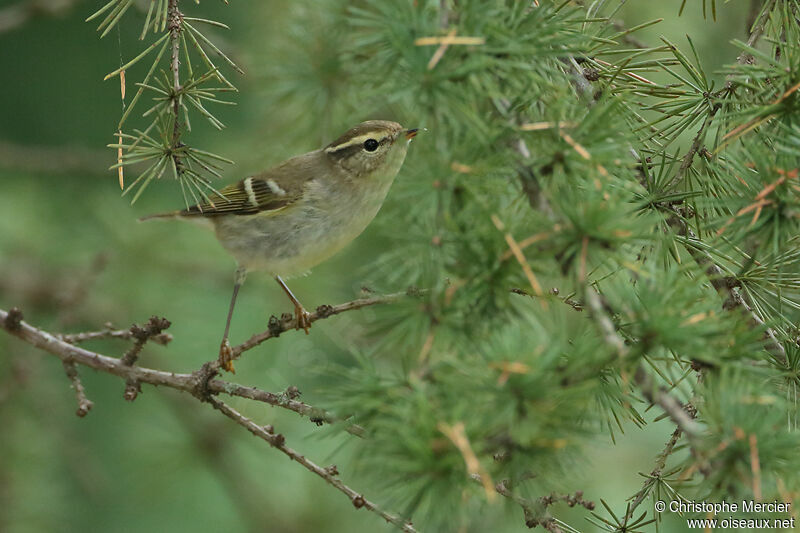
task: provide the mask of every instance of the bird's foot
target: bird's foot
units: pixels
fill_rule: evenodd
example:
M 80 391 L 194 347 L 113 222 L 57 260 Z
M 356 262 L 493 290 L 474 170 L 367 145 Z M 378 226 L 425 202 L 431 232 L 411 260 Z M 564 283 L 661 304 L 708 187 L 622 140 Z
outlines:
M 296 306 L 295 308 L 296 330 L 303 329 L 308 336 L 309 330 L 312 324 L 311 319 L 311 314 L 306 311 L 302 306 Z
M 219 363 L 221 368 L 228 372 L 235 373 L 233 362 L 234 353 L 229 341 L 226 337 L 222 342 L 220 347 L 219 356 Z

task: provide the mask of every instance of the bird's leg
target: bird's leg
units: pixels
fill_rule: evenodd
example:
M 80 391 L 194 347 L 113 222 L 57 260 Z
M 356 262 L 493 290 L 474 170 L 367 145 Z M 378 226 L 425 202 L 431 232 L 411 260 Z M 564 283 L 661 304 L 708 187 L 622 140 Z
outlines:
M 235 373 L 232 360 L 233 356 L 233 351 L 228 339 L 231 320 L 238 292 L 246 277 L 247 270 L 240 266 L 235 273 L 234 287 L 229 309 L 224 333 L 220 348 L 219 357 L 219 361 L 222 368 L 227 371 Z
M 307 312 L 285 283 L 280 276 L 276 275 L 275 278 L 295 307 L 296 329 L 303 329 L 307 335 L 311 326 L 310 314 Z

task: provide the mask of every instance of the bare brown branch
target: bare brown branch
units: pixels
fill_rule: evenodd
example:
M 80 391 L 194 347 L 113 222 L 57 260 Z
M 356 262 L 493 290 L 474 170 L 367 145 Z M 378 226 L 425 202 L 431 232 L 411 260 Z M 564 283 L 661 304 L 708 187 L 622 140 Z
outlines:
M 247 398 L 290 410 L 307 417 L 317 424 L 336 422 L 337 418 L 324 410 L 315 408 L 296 399 L 300 392 L 292 387 L 281 395 L 213 378 L 216 372 L 208 362 L 201 370 L 189 374 L 169 372 L 134 365 L 137 360 L 127 361 L 91 351 L 67 342 L 112 336 L 122 338 L 144 339 L 161 335 L 161 327 L 169 323 L 163 319 L 151 320 L 150 327 L 129 330 L 129 335 L 111 330 L 66 336 L 58 336 L 32 326 L 24 321 L 21 311 L 15 308 L 9 311 L 0 309 L 0 327 L 25 342 L 54 355 L 60 359 L 75 389 L 79 404 L 78 415 L 84 416 L 92 406 L 77 375 L 76 365 L 82 365 L 123 378 L 127 384 L 134 384 L 138 388 L 141 383 L 163 386 L 190 393 L 202 401 L 211 403 L 215 408 L 306 468 L 349 497 L 355 507 L 368 509 L 403 531 L 411 533 L 416 531 L 412 525 L 399 517 L 382 509 L 376 504 L 342 482 L 335 467 L 323 468 L 285 445 L 284 437 L 256 424 L 217 398 L 218 394 Z M 334 306 L 321 306 L 312 316 L 313 320 L 368 306 L 393 301 L 409 292 L 361 299 Z M 354 424 L 345 429 L 354 435 L 363 436 L 364 429 Z M 282 332 L 292 327 L 291 321 L 284 321 Z M 266 340 L 269 336 L 255 342 L 253 346 Z
M 338 477 L 337 469 L 325 468 L 318 465 L 286 445 L 284 436 L 273 432 L 271 427 L 264 427 L 257 424 L 223 402 L 215 398 L 210 398 L 209 402 L 219 411 L 249 431 L 255 436 L 265 441 L 313 473 L 322 478 L 329 484 L 347 496 L 356 508 L 365 508 L 375 513 L 404 532 L 412 533 L 417 531 L 410 522 L 405 521 L 399 517 L 383 510 L 378 505 L 367 499 L 361 494 L 344 484 Z
M 57 336 L 32 326 L 23 321 L 21 313 L 15 309 L 8 311 L 0 310 L 0 327 L 30 344 L 56 356 L 65 361 L 85 366 L 126 379 L 130 379 L 147 384 L 164 386 L 196 395 L 203 386 L 207 384 L 207 391 L 212 394 L 222 394 L 250 399 L 286 409 L 307 417 L 316 422 L 321 421 L 331 423 L 338 421 L 336 417 L 324 410 L 319 409 L 300 401 L 277 394 L 218 379 L 211 379 L 204 385 L 202 373 L 198 371 L 190 374 L 169 372 L 138 366 L 127 366 L 120 359 L 100 354 L 71 344 Z M 363 434 L 363 429 L 355 425 L 350 433 Z

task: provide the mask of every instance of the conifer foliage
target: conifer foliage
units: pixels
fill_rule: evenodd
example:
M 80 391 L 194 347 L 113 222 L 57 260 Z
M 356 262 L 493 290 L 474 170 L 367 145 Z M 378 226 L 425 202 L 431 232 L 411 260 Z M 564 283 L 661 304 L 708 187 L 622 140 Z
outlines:
M 642 531 L 659 527 L 656 500 L 785 499 L 800 489 L 800 436 L 797 430 L 797 392 L 800 381 L 800 235 L 800 1 L 757 0 L 739 51 L 722 72 L 706 72 L 693 41 L 644 43 L 635 33 L 655 20 L 627 29 L 616 18 L 621 1 L 401 0 L 295 2 L 295 24 L 288 29 L 299 65 L 276 65 L 270 73 L 281 81 L 269 90 L 288 104 L 273 116 L 310 135 L 367 117 L 395 117 L 409 127 L 424 127 L 378 221 L 387 251 L 363 270 L 365 285 L 387 293 L 409 286 L 423 288 L 417 298 L 380 309 L 369 338 L 358 342 L 356 363 L 341 367 L 325 386 L 328 408 L 365 430 L 356 441 L 361 470 L 384 489 L 381 497 L 423 531 L 457 530 L 475 522 L 497 499 L 523 523 L 553 531 Z M 144 186 L 168 167 L 193 177 L 218 159 L 172 141 L 177 113 L 196 111 L 217 126 L 203 104 L 232 87 L 208 57 L 216 48 L 196 30 L 195 21 L 182 18 L 179 51 L 193 46 L 202 61 L 176 89 L 171 78 L 160 79 L 152 67 L 136 95 L 153 96 L 150 126 L 119 144 L 133 161 L 150 157 L 154 165 L 139 178 Z M 653 469 L 627 503 L 581 494 L 570 475 L 591 458 L 591 439 L 627 439 L 622 427 L 648 424 L 654 413 L 674 423 L 665 448 L 651 450 Z M 167 31 L 151 46 L 159 59 L 166 52 L 171 2 L 159 0 L 144 29 Z M 589 522 L 567 524 L 558 516 L 558 501 L 582 508 Z M 709 18 L 726 5 L 710 0 Z

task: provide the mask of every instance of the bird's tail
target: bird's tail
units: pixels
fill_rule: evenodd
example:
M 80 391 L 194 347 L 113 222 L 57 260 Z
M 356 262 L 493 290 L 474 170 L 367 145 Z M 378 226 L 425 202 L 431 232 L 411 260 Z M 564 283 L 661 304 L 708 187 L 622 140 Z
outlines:
M 145 216 L 138 219 L 139 222 L 142 222 L 155 219 L 169 219 L 176 218 L 182 215 L 184 213 L 181 211 L 173 211 L 169 212 L 154 214 Z

